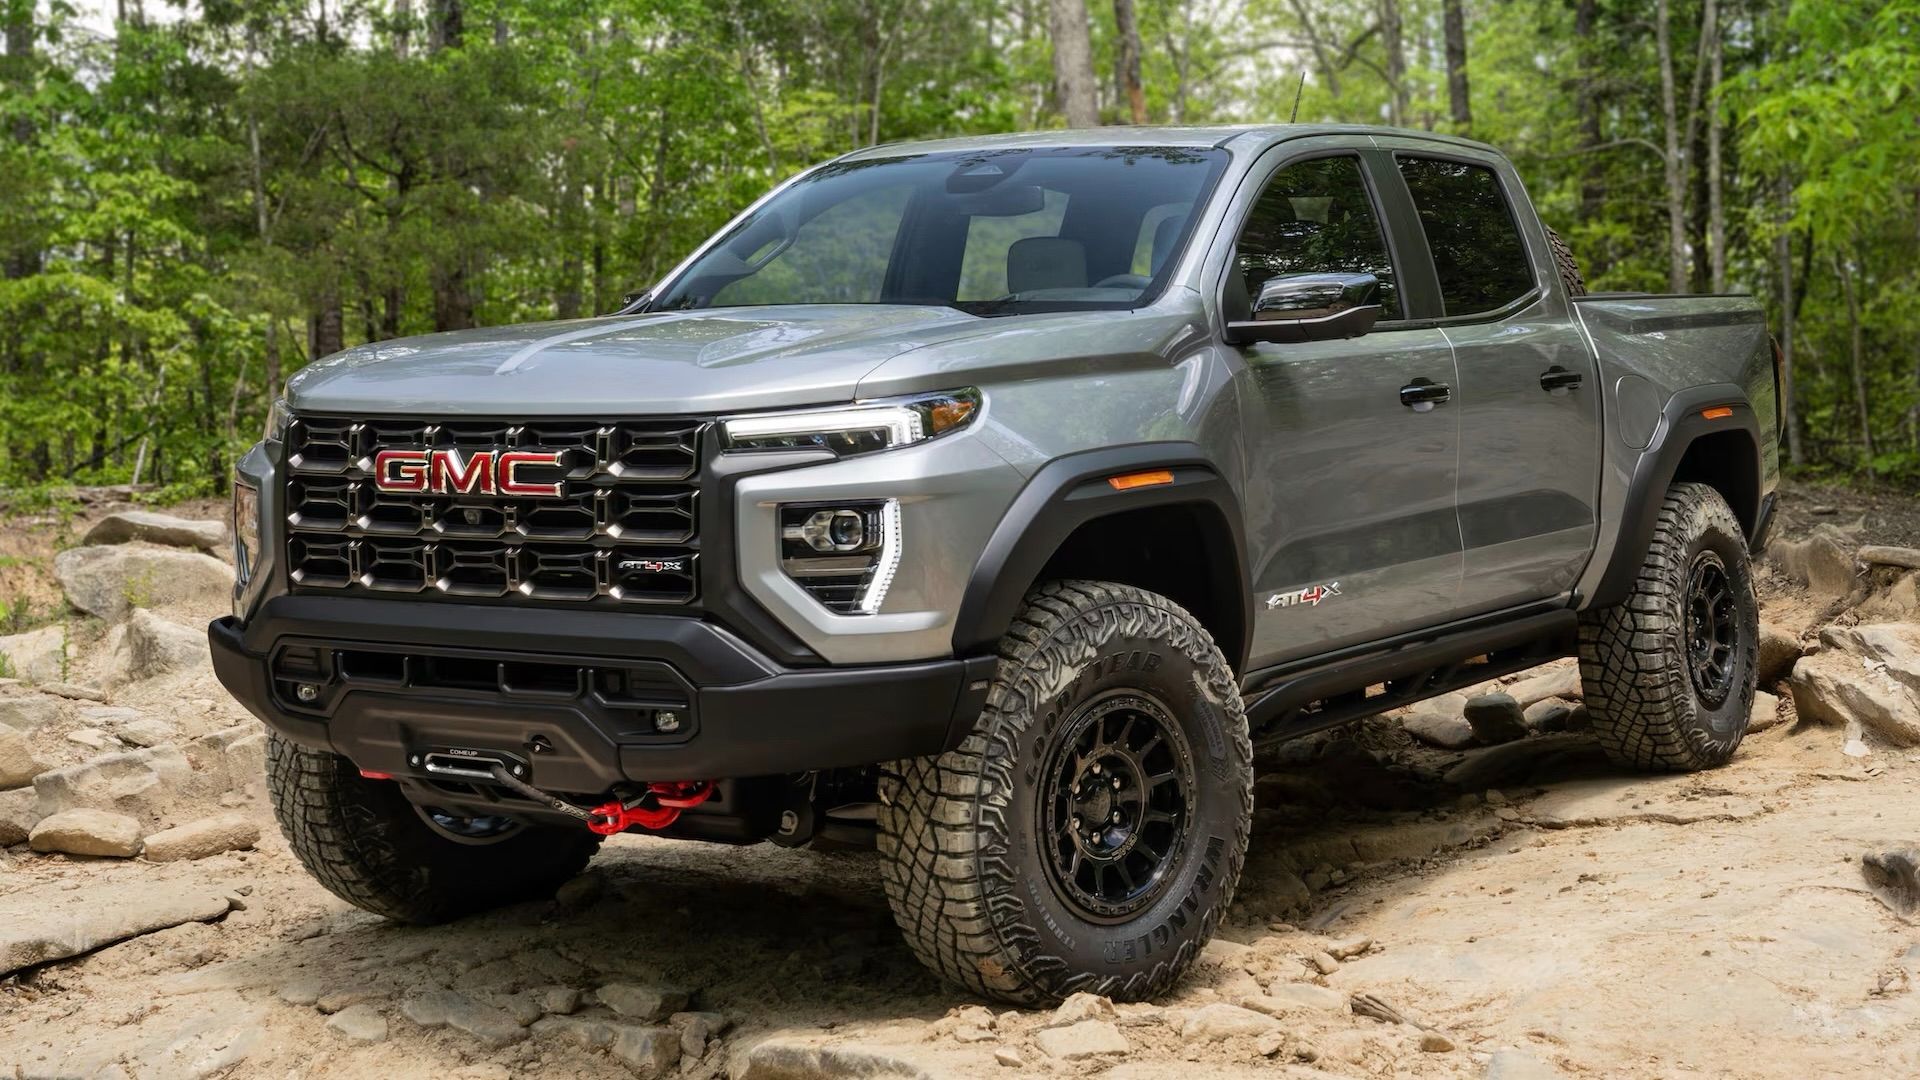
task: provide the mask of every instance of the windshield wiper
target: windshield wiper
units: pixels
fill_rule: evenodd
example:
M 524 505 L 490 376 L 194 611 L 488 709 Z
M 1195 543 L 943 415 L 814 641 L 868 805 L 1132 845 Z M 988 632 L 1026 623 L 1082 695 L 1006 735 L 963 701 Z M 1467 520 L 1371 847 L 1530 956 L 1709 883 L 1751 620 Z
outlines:
M 945 305 L 969 314 L 984 317 L 1008 314 L 1019 305 L 1027 302 L 1014 297 L 1004 297 L 992 300 L 966 301 L 946 301 Z

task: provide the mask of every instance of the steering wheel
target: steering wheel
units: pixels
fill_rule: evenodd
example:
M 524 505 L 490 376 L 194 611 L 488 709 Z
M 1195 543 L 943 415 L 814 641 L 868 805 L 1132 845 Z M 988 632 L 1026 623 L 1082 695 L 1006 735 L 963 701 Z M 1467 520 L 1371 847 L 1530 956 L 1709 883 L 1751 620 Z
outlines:
M 1128 273 L 1122 273 L 1108 276 L 1094 283 L 1093 288 L 1130 288 L 1143 291 L 1150 286 L 1150 279 L 1145 276 Z

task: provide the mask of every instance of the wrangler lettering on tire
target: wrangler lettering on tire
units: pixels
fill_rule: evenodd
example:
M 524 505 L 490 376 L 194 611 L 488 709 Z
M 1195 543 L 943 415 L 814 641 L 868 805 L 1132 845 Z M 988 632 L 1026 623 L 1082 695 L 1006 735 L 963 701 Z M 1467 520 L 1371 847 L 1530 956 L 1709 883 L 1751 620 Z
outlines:
M 1177 604 L 1141 589 L 1099 582 L 1063 581 L 1036 589 L 1000 646 L 1000 664 L 983 715 L 958 748 L 936 757 L 894 762 L 882 776 L 879 841 L 888 900 L 916 955 L 951 982 L 977 994 L 1030 1005 L 1055 1001 L 1081 989 L 1123 1000 L 1147 999 L 1171 986 L 1209 938 L 1230 899 L 1244 862 L 1251 816 L 1251 749 L 1233 672 L 1205 630 Z

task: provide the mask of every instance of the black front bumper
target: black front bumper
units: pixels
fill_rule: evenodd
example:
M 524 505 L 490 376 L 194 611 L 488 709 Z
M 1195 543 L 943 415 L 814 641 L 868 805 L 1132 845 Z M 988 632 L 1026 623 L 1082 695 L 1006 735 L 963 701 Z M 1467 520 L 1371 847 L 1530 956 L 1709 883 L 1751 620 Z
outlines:
M 690 617 L 598 611 L 534 610 L 376 599 L 282 596 L 273 598 L 244 626 L 229 616 L 208 628 L 215 670 L 225 687 L 267 725 L 296 743 L 341 754 L 365 770 L 427 780 L 420 761 L 447 750 L 496 753 L 527 764 L 535 785 L 559 792 L 598 794 L 618 783 L 755 777 L 854 766 L 942 752 L 958 744 L 983 708 L 993 657 L 860 667 L 785 668 L 722 628 Z M 669 733 L 656 729 L 661 712 L 672 711 L 679 725 Z

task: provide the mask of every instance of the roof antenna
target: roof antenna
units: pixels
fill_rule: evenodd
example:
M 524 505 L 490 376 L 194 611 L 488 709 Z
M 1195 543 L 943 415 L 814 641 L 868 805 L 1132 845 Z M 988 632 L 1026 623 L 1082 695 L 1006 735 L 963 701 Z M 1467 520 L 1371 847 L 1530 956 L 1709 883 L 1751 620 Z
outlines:
M 1296 90 L 1296 97 L 1289 123 L 1296 123 L 1299 108 L 1304 88 L 1304 81 L 1306 76 L 1306 72 L 1303 67 Z

